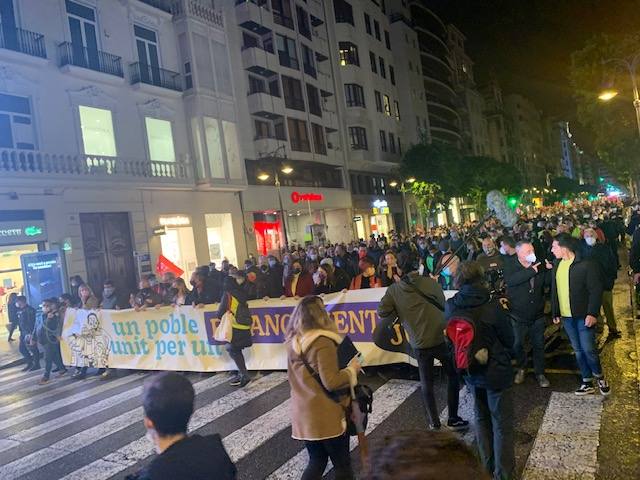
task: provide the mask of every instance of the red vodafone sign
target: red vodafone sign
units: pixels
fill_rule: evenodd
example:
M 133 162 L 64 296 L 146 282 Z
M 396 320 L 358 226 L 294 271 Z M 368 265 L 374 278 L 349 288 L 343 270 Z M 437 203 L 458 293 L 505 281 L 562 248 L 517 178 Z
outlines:
M 310 193 L 303 193 L 295 191 L 291 193 L 291 201 L 295 204 L 305 201 L 314 202 L 323 201 L 324 197 L 322 194 Z

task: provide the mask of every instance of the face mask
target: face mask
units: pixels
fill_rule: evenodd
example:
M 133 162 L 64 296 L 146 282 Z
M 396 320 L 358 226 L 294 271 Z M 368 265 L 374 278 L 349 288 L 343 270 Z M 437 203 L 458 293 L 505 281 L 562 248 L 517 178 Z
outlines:
M 450 267 L 445 267 L 442 271 L 442 273 L 446 276 L 450 276 L 451 274 Z
M 157 281 L 156 280 L 152 280 L 149 282 L 151 287 L 153 287 L 157 285 Z
M 112 288 L 105 288 L 103 291 L 104 295 L 108 297 L 114 294 L 114 289 Z
M 318 257 L 317 254 L 309 254 L 308 256 L 310 260 L 315 261 L 317 258 Z
M 424 243 L 419 243 L 419 248 L 424 250 L 426 248 L 426 244 Z
M 268 263 L 270 267 L 275 267 L 276 265 L 276 261 L 274 260 L 270 260 Z
M 492 256 L 494 252 L 494 248 L 483 248 L 484 253 L 488 256 Z
M 596 244 L 597 240 L 595 237 L 585 237 L 585 241 L 589 246 L 593 246 Z
M 446 238 L 447 234 L 446 233 L 442 233 L 440 234 L 441 238 Z
M 535 263 L 537 258 L 536 257 L 535 253 L 531 253 L 526 256 L 526 261 L 533 264 L 534 263 Z
M 302 269 L 297 267 L 293 269 L 293 273 L 296 274 L 300 274 L 302 270 L 300 270 Z
M 500 254 L 505 255 L 507 254 L 504 248 L 504 247 L 501 246 L 499 250 Z
M 238 285 L 242 285 L 244 283 L 244 279 L 240 278 L 236 278 L 235 280 Z

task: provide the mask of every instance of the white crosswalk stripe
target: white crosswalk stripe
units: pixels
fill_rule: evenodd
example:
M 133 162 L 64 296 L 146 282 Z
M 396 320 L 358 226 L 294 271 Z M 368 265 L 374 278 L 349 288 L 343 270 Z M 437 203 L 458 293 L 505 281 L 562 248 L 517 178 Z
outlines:
M 143 413 L 142 407 L 138 407 L 97 425 L 65 438 L 45 448 L 32 453 L 0 467 L 0 478 L 7 480 L 17 478 L 61 458 L 78 449 L 79 446 L 85 447 L 105 437 L 141 421 Z M 194 383 L 194 389 L 197 395 L 224 383 L 228 379 L 223 375 L 219 375 Z
M 89 478 L 93 480 L 105 480 L 151 455 L 154 448 L 144 436 L 134 441 L 96 461 L 63 477 L 64 480 L 84 480 Z M 190 422 L 190 429 L 195 430 L 202 427 L 223 415 L 232 411 L 269 390 L 285 382 L 287 378 L 285 374 L 279 373 L 274 373 L 252 382 L 247 386 L 196 410 L 193 415 Z
M 3 395 L 0 398 L 5 399 L 10 399 L 14 396 L 18 394 L 21 396 L 24 396 L 33 392 L 50 391 L 48 390 L 58 388 L 63 380 L 52 380 L 52 382 L 46 385 L 39 385 L 38 383 L 39 377 L 34 377 L 32 380 L 32 384 L 25 387 L 22 387 L 11 392 Z M 82 381 L 86 385 L 92 383 L 98 379 L 97 377 L 92 377 L 86 379 Z
M 88 398 L 101 393 L 127 384 L 140 379 L 138 375 L 130 375 L 111 382 L 99 385 L 76 394 L 42 406 L 30 411 L 25 412 L 21 414 L 11 416 L 5 419 L 0 421 L 0 430 L 19 424 L 29 418 L 33 418 Z M 124 398 L 128 392 L 124 392 Z
M 367 430 L 367 434 L 369 434 L 403 403 L 419 386 L 419 382 L 396 380 L 390 380 L 374 392 L 374 401 Z M 308 461 L 308 455 L 306 450 L 302 450 L 269 476 L 267 480 L 288 480 L 299 479 Z M 356 449 L 357 444 L 357 438 L 353 437 L 350 444 L 350 450 Z M 330 463 L 327 467 L 327 471 L 332 468 Z
M 3 386 L 0 389 L 0 395 L 4 395 L 6 391 L 9 392 L 14 391 L 21 388 L 22 385 L 26 385 L 32 382 L 37 385 L 38 376 L 33 374 L 37 372 L 30 372 L 31 375 L 24 377 L 22 376 L 15 379 L 6 383 L 2 383 Z M 38 373 L 42 374 L 42 368 Z

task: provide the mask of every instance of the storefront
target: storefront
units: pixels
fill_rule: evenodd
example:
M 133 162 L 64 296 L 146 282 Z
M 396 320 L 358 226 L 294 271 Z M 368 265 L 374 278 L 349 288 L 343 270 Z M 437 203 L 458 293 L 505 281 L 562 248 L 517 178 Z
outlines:
M 162 255 L 177 266 L 184 271 L 183 277 L 187 278 L 190 273 L 194 271 L 198 264 L 196 253 L 194 236 L 191 218 L 189 215 L 179 214 L 159 216 L 159 225 L 161 228 L 154 230 L 160 235 L 161 251 Z
M 289 245 L 323 245 L 328 243 L 349 242 L 353 237 L 352 217 L 349 192 L 342 189 L 328 189 L 293 187 L 282 187 L 280 192 L 284 216 L 283 221 L 277 189 L 272 187 L 252 186 L 242 193 L 245 212 L 245 220 L 252 238 L 247 238 L 251 249 L 255 240 L 255 252 L 263 254 L 277 253 L 285 244 L 285 233 Z
M 402 201 L 400 196 L 374 196 L 354 195 L 354 215 L 353 217 L 354 229 L 357 234 L 357 238 L 366 240 L 371 235 L 383 235 L 388 236 L 391 231 L 403 230 L 404 224 L 404 211 L 402 207 Z
M 10 211 L 0 211 L 0 307 L 2 314 L 2 322 L 7 324 L 7 299 L 11 293 L 23 294 L 24 280 L 20 259 L 21 255 L 44 250 L 47 239 L 47 234 L 44 211 L 40 210 L 14 210 Z

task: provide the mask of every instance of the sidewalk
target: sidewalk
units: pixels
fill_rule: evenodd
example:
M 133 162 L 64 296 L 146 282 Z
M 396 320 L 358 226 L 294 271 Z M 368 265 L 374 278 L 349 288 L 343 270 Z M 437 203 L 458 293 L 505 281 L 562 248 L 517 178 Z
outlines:
M 614 290 L 614 307 L 618 325 L 623 336 L 621 339 L 607 343 L 600 354 L 604 372 L 612 387 L 612 394 L 603 404 L 602 422 L 599 439 L 598 458 L 599 466 L 596 479 L 609 480 L 640 478 L 640 404 L 640 321 L 635 319 L 630 302 L 630 293 L 631 287 L 625 265 L 622 266 Z
M 8 336 L 8 332 L 6 325 L 2 324 L 0 327 L 0 370 L 14 366 L 22 362 L 22 357 L 19 351 L 19 330 L 15 330 L 13 337 L 16 340 L 12 342 L 7 342 Z

